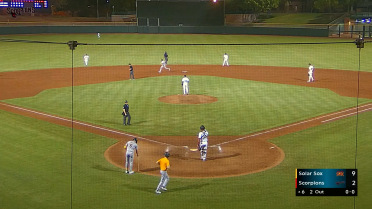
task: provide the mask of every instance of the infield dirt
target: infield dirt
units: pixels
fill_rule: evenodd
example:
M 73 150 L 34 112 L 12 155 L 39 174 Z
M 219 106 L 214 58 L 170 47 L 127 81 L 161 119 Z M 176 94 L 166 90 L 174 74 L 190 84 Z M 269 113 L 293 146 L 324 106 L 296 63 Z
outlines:
M 368 111 L 372 110 L 372 103 L 356 108 L 352 108 L 302 121 L 244 136 L 215 136 L 211 133 L 209 138 L 208 161 L 202 162 L 199 158 L 199 153 L 190 151 L 190 148 L 196 148 L 197 141 L 196 132 L 195 136 L 135 136 L 139 139 L 139 172 L 151 175 L 159 175 L 158 167 L 155 163 L 167 149 L 171 152 L 171 168 L 169 172 L 170 177 L 197 178 L 225 177 L 241 175 L 263 171 L 280 164 L 284 158 L 284 153 L 279 147 L 267 141 L 273 138 L 319 125 L 326 121 L 331 122 L 338 119 L 357 114 L 357 111 Z M 226 67 L 206 65 L 183 65 L 172 66 L 172 71 L 159 74 L 156 66 L 136 66 L 135 75 L 137 79 L 156 76 L 183 75 L 186 68 L 188 75 L 209 75 L 274 83 L 303 86 L 314 88 L 327 88 L 342 96 L 366 98 L 372 99 L 372 73 L 325 69 L 317 69 L 315 76 L 316 81 L 312 83 L 307 83 L 307 68 L 301 68 L 248 66 L 234 66 Z M 73 77 L 71 68 L 59 69 L 48 69 L 28 71 L 6 72 L 0 73 L 0 100 L 33 96 L 46 89 L 66 87 L 73 85 L 82 85 L 124 80 L 129 80 L 129 73 L 123 73 L 126 66 L 113 66 L 109 67 L 89 67 L 75 68 Z M 124 168 L 124 151 L 123 146 L 125 142 L 132 139 L 133 135 L 125 132 L 125 130 L 114 130 L 80 121 L 66 119 L 11 105 L 1 102 L 0 109 L 43 120 L 53 123 L 117 139 L 117 143 L 108 148 L 105 153 L 106 160 L 119 167 Z M 215 102 L 219 99 L 206 95 L 172 95 L 174 96 L 158 98 L 160 101 L 177 104 L 194 104 Z M 138 158 L 135 158 L 134 168 L 137 168 Z

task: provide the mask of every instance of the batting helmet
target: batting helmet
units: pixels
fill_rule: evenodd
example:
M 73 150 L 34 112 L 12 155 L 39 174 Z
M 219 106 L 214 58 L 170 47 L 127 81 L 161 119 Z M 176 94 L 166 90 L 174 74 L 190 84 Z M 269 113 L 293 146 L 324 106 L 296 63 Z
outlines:
M 135 142 L 136 144 L 137 142 L 137 138 L 133 138 L 133 139 Z
M 168 158 L 170 155 L 170 153 L 169 152 L 166 152 L 165 151 L 164 156 Z
M 200 128 L 201 130 L 205 130 L 205 129 L 204 125 L 201 125 Z

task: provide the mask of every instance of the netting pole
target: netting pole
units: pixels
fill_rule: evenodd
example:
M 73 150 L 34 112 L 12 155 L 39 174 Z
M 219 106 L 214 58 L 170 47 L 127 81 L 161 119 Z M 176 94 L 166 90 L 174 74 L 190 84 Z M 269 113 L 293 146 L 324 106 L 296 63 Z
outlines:
M 77 46 L 77 41 L 70 41 L 67 43 L 72 53 L 71 56 L 71 73 L 72 77 L 71 84 L 72 91 L 71 100 L 72 101 L 71 106 L 71 148 L 71 161 L 70 168 L 71 172 L 70 177 L 70 209 L 74 208 L 73 207 L 73 165 L 73 145 L 74 141 L 73 140 L 74 130 L 73 126 L 74 122 L 74 118 L 73 113 L 74 113 L 73 108 L 73 99 L 74 95 L 73 94 L 74 92 L 73 87 L 74 87 L 73 83 L 74 79 L 73 78 L 74 56 L 74 51 Z
M 361 49 L 364 48 L 364 41 L 363 36 L 359 35 L 359 38 L 355 41 L 356 45 L 359 50 L 358 67 L 358 73 L 357 80 L 358 78 L 357 85 L 358 85 L 357 90 L 357 102 L 356 106 L 357 110 L 356 119 L 356 130 L 355 135 L 356 133 L 355 144 L 355 161 L 354 168 L 357 169 L 357 161 L 358 135 L 358 131 L 359 113 L 359 102 L 360 84 L 360 79 L 361 61 Z M 356 198 L 354 195 L 354 209 L 356 208 Z

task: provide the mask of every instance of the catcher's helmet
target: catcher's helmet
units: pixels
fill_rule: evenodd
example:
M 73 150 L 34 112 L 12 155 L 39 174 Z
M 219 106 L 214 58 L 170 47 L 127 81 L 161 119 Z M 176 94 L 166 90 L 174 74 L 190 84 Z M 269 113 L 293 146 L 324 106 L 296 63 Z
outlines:
M 134 140 L 136 144 L 137 142 L 137 138 L 133 138 L 133 142 Z
M 204 125 L 201 125 L 200 128 L 201 130 L 205 130 L 205 129 Z
M 165 151 L 164 156 L 168 158 L 170 155 L 170 153 L 169 152 L 166 152 Z

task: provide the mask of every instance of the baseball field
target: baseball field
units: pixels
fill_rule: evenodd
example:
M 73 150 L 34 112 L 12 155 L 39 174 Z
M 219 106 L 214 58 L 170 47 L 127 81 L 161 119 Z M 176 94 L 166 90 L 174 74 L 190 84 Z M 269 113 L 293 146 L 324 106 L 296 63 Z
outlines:
M 270 36 L 223 35 L 127 34 L 104 34 L 98 39 L 96 34 L 41 34 L 37 35 L 0 36 L 1 49 L 0 88 L 0 157 L 0 208 L 8 209 L 77 208 L 240 208 L 262 209 L 267 208 L 335 208 L 339 209 L 368 208 L 372 204 L 370 187 L 372 183 L 370 160 L 372 156 L 371 136 L 372 112 L 372 74 L 371 43 L 365 43 L 365 48 L 358 50 L 353 39 Z M 333 168 L 337 169 L 358 168 L 358 197 L 295 197 L 295 168 L 319 169 Z M 158 195 L 154 192 L 160 179 L 159 169 L 155 163 L 167 151 L 171 153 L 168 191 Z M 124 144 L 134 137 L 138 138 L 139 156 L 134 159 L 134 175 L 124 174 Z M 199 153 L 189 150 L 196 148 L 199 125 L 204 125 L 210 134 L 207 161 L 200 161 Z M 123 126 L 121 113 L 125 99 L 129 101 L 132 126 Z M 158 73 L 161 58 L 166 50 L 169 56 L 168 66 L 172 70 Z M 182 95 L 181 78 L 186 74 L 190 80 L 190 95 Z M 315 82 L 308 83 L 307 67 L 310 62 L 315 68 Z M 72 52 L 66 43 L 73 39 L 80 44 Z M 228 53 L 230 66 L 222 66 L 223 53 Z M 129 62 L 133 65 L 135 80 L 129 80 Z M 90 56 L 88 66 L 84 66 L 83 57 L 86 53 Z

